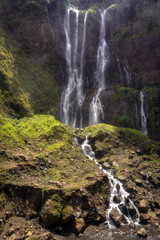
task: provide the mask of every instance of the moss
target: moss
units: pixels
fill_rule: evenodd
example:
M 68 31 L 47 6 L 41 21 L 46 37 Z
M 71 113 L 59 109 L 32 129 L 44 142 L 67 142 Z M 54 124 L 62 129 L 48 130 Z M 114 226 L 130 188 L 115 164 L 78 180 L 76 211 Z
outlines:
M 53 54 L 54 46 L 52 46 L 53 40 L 53 34 L 49 22 L 47 7 L 50 1 L 44 0 L 34 1 L 34 0 L 26 2 L 25 7 L 28 11 L 28 15 L 24 9 L 24 3 L 21 1 L 11 1 L 13 2 L 3 1 L 0 7 L 1 21 L 4 28 L 0 27 L 0 54 L 1 58 L 0 65 L 0 102 L 1 104 L 0 109 L 2 114 L 7 116 L 18 117 L 31 116 L 35 113 L 47 113 L 55 114 L 58 103 L 58 87 L 54 79 Z M 44 42 L 43 36 L 35 32 L 35 28 L 41 27 L 40 19 L 43 15 L 45 40 Z M 28 30 L 29 26 L 35 33 L 35 37 L 31 38 L 31 34 Z M 49 47 L 44 51 L 45 45 L 45 41 L 47 41 Z M 6 12 L 6 4 L 8 9 Z M 22 37 L 23 41 L 20 41 Z M 38 49 L 44 49 L 41 51 Z
M 117 125 L 121 126 L 130 127 L 131 129 L 132 125 L 132 119 L 130 115 L 124 115 L 122 116 L 118 116 L 116 119 L 116 121 Z

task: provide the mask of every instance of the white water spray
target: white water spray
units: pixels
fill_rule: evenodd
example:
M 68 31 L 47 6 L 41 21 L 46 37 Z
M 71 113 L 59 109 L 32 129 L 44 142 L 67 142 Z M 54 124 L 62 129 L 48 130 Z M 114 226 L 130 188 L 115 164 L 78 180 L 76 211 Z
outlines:
M 89 117 L 89 125 L 92 125 L 98 123 L 101 116 L 103 120 L 104 119 L 104 115 L 102 106 L 99 96 L 102 90 L 103 90 L 106 88 L 105 77 L 105 72 L 107 65 L 109 61 L 110 54 L 109 53 L 109 48 L 105 39 L 106 35 L 106 29 L 105 31 L 106 26 L 105 22 L 106 18 L 106 11 L 108 10 L 104 10 L 103 13 L 101 10 L 101 27 L 100 32 L 98 49 L 97 54 L 97 61 L 96 78 L 96 82 L 98 90 L 96 95 L 97 96 L 93 97 L 91 104 L 90 102 Z
M 115 226 L 114 225 L 111 219 L 110 214 L 113 209 L 117 209 L 118 211 L 123 217 L 126 223 L 128 224 L 132 223 L 137 224 L 139 223 L 139 219 L 140 215 L 137 208 L 129 197 L 129 193 L 127 193 L 123 187 L 123 184 L 118 180 L 114 177 L 111 171 L 106 171 L 98 162 L 95 157 L 95 155 L 92 149 L 90 144 L 89 143 L 88 138 L 86 135 L 86 139 L 81 146 L 84 153 L 90 160 L 94 160 L 95 162 L 103 172 L 105 174 L 108 176 L 110 184 L 110 198 L 109 209 L 107 210 L 106 217 L 106 223 L 107 221 L 109 227 L 111 228 Z M 117 200 L 119 201 L 115 201 L 115 198 L 119 199 Z M 132 211 L 132 214 L 129 213 Z
M 69 125 L 75 127 L 77 123 L 77 118 L 78 110 L 80 113 L 80 122 L 79 124 L 81 128 L 82 124 L 82 118 L 81 109 L 85 96 L 84 98 L 83 85 L 83 74 L 85 49 L 86 37 L 86 31 L 87 15 L 88 13 L 86 12 L 84 17 L 83 32 L 83 37 L 81 49 L 80 62 L 80 66 L 78 66 L 78 60 L 79 56 L 78 54 L 80 46 L 78 46 L 79 32 L 79 15 L 80 13 L 78 9 L 72 6 L 67 9 L 66 23 L 65 25 L 66 47 L 66 57 L 68 76 L 68 82 L 67 86 L 63 92 L 61 100 L 61 118 L 64 124 Z M 72 13 L 75 20 L 74 38 L 72 44 L 71 37 L 71 13 Z
M 142 132 L 146 135 L 148 135 L 147 124 L 147 120 L 144 107 L 144 96 L 145 98 L 143 91 L 140 92 L 141 107 L 141 126 Z

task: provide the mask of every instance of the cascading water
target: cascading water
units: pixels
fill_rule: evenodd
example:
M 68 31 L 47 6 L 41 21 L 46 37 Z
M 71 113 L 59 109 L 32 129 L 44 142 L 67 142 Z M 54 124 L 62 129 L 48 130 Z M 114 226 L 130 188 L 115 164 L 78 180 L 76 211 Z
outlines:
M 144 107 L 144 96 L 145 98 L 143 91 L 140 92 L 141 107 L 141 128 L 142 132 L 146 135 L 148 135 L 147 125 L 147 121 L 145 112 Z
M 122 71 L 119 59 L 117 55 L 116 56 L 116 60 L 118 65 L 118 69 L 120 76 L 120 80 L 123 85 L 124 83 L 123 78 Z
M 105 22 L 106 18 L 106 11 L 108 10 L 104 10 L 103 13 L 101 10 L 101 25 L 99 41 L 98 49 L 97 54 L 97 61 L 96 78 L 96 82 L 98 90 L 96 95 L 97 96 L 93 97 L 91 104 L 90 102 L 89 117 L 89 125 L 92 125 L 98 123 L 99 121 L 100 116 L 101 116 L 103 120 L 104 116 L 102 105 L 99 97 L 99 96 L 102 90 L 103 90 L 106 88 L 105 77 L 105 72 L 107 65 L 109 61 L 109 48 L 105 39 L 106 33 L 106 29 L 105 31 L 106 26 Z
M 60 109 L 61 107 L 61 120 L 62 120 L 64 124 L 73 126 L 74 128 L 77 124 L 77 115 L 79 111 L 80 113 L 80 121 L 79 126 L 82 127 L 82 118 L 81 109 L 85 96 L 84 97 L 83 84 L 83 78 L 84 58 L 86 38 L 86 30 L 87 16 L 88 12 L 86 12 L 84 17 L 83 32 L 83 37 L 81 50 L 80 63 L 80 68 L 78 62 L 79 54 L 78 56 L 79 48 L 78 44 L 79 34 L 79 13 L 80 13 L 78 9 L 72 6 L 70 6 L 67 10 L 66 22 L 65 26 L 66 46 L 66 57 L 68 76 L 68 82 L 67 86 L 63 92 L 61 100 Z M 74 15 L 75 21 L 74 38 L 72 43 L 71 30 L 71 13 Z
M 130 87 L 131 85 L 131 78 L 129 73 L 125 67 L 124 66 L 124 71 L 126 78 L 126 83 L 127 87 Z
M 111 219 L 110 215 L 112 210 L 115 209 L 123 216 L 123 219 L 126 224 L 134 223 L 137 224 L 139 223 L 139 218 L 140 216 L 137 208 L 134 204 L 129 197 L 129 193 L 127 193 L 123 187 L 123 184 L 118 180 L 114 177 L 111 171 L 107 171 L 104 169 L 102 167 L 98 162 L 95 157 L 95 155 L 92 149 L 90 144 L 89 143 L 87 135 L 86 138 L 82 145 L 81 146 L 84 153 L 90 160 L 93 160 L 93 158 L 95 162 L 103 172 L 105 174 L 108 176 L 110 183 L 110 189 L 111 193 L 110 200 L 109 209 L 107 210 L 106 217 L 106 221 L 111 229 L 114 225 Z M 132 213 L 132 214 L 129 213 L 133 212 Z M 117 199 L 116 201 L 114 200 Z

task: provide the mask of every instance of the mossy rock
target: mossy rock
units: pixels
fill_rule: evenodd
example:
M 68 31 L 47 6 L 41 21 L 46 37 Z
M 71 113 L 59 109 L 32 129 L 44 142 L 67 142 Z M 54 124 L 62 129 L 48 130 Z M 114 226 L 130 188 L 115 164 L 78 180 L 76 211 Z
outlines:
M 73 218 L 73 216 L 74 210 L 72 206 L 68 206 L 64 208 L 62 212 L 62 220 L 61 220 L 63 225 L 67 225 L 69 222 L 70 224 L 70 222 Z
M 50 227 L 56 225 L 60 220 L 61 219 L 62 207 L 60 202 L 56 202 L 51 200 L 48 200 L 43 207 L 40 214 L 43 226 L 48 227 Z
M 80 145 L 85 141 L 86 136 L 83 134 L 82 133 L 78 133 L 76 136 Z

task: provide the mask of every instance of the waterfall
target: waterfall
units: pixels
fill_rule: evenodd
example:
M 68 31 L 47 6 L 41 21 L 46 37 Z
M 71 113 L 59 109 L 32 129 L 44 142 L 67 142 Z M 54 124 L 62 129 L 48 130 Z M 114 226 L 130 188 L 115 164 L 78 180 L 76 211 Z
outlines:
M 75 127 L 77 123 L 77 115 L 79 111 L 80 113 L 80 128 L 82 125 L 82 118 L 81 109 L 85 96 L 84 97 L 83 84 L 83 78 L 84 58 L 86 38 L 86 30 L 87 16 L 88 12 L 85 13 L 83 27 L 83 37 L 81 49 L 78 43 L 79 35 L 79 13 L 80 13 L 78 9 L 72 6 L 71 6 L 67 9 L 67 13 L 65 21 L 65 27 L 64 27 L 66 39 L 66 52 L 65 52 L 67 67 L 68 81 L 67 85 L 62 94 L 60 107 L 61 111 L 61 119 L 64 124 L 69 125 Z M 75 30 L 74 28 L 71 32 L 71 14 L 72 12 L 75 22 Z M 79 67 L 78 65 L 79 53 L 81 50 L 80 61 Z M 71 34 L 74 29 L 74 38 L 72 43 L 72 39 Z
M 111 219 L 110 215 L 112 210 L 116 209 L 123 217 L 123 218 L 127 224 L 133 223 L 138 224 L 140 215 L 137 208 L 129 197 L 129 193 L 127 193 L 123 187 L 123 184 L 118 180 L 114 177 L 111 171 L 107 171 L 100 165 L 95 157 L 95 154 L 92 149 L 90 144 L 89 143 L 87 135 L 86 138 L 81 147 L 85 155 L 91 160 L 95 159 L 94 160 L 95 162 L 103 172 L 105 174 L 108 176 L 110 184 L 110 199 L 109 208 L 106 213 L 106 223 L 107 221 L 109 227 L 111 228 L 115 225 L 114 224 Z M 117 199 L 117 201 L 114 200 Z M 132 214 L 132 215 L 130 214 L 131 212 Z
M 123 78 L 122 71 L 119 59 L 117 55 L 116 56 L 116 60 L 118 65 L 118 69 L 120 76 L 120 80 L 123 86 L 124 83 Z
M 100 12 L 101 14 L 101 24 L 99 40 L 97 55 L 96 77 L 96 82 L 98 90 L 96 95 L 97 96 L 93 97 L 91 104 L 90 102 L 89 117 L 89 125 L 92 125 L 98 123 L 100 119 L 100 115 L 104 120 L 104 115 L 102 106 L 101 102 L 99 98 L 100 92 L 106 88 L 105 77 L 105 72 L 107 65 L 109 61 L 109 48 L 105 39 L 106 33 L 105 29 L 106 25 L 105 23 L 106 15 L 106 10 Z
M 124 71 L 126 78 L 126 84 L 127 82 L 126 86 L 129 87 L 131 86 L 131 78 L 129 74 L 129 73 L 125 67 L 124 66 Z
M 147 121 L 144 107 L 144 98 L 145 96 L 142 90 L 140 93 L 141 108 L 141 112 L 140 110 L 141 114 L 141 128 L 142 132 L 146 135 L 148 135 L 147 125 Z

